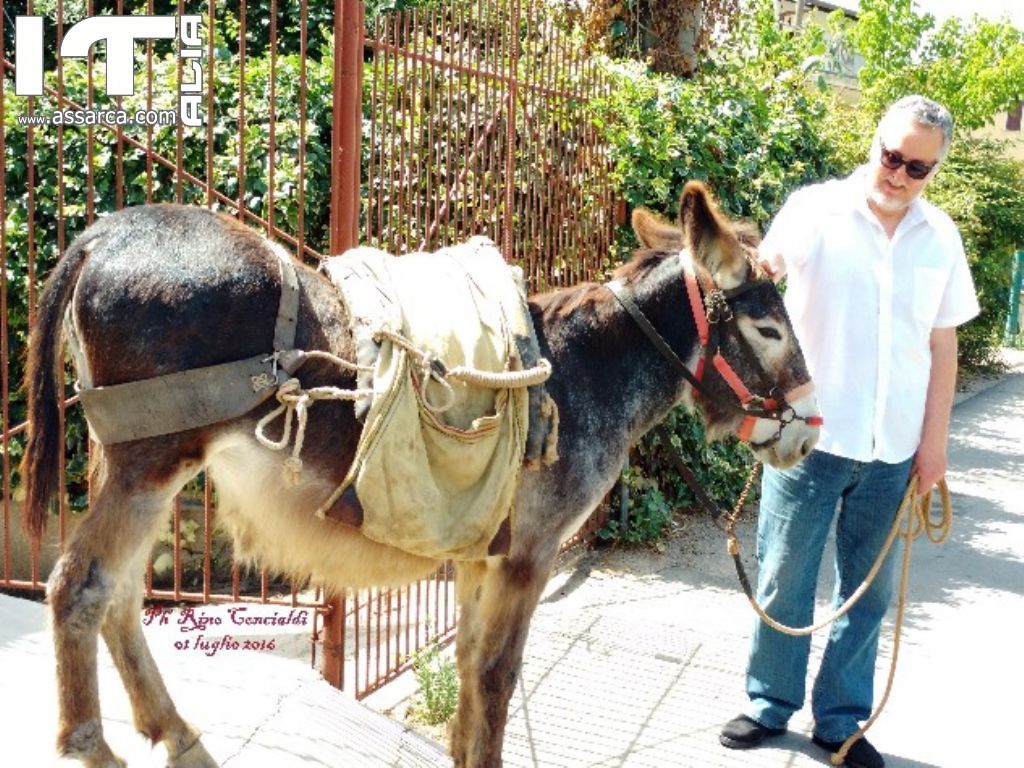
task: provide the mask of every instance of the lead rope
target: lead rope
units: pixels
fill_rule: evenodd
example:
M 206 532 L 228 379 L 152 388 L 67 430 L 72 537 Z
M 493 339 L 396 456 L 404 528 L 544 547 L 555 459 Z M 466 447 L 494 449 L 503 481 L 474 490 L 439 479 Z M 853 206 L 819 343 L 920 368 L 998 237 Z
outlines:
M 851 747 L 875 722 L 884 708 L 892 689 L 899 652 L 901 633 L 905 609 L 913 541 L 924 532 L 929 540 L 937 544 L 943 543 L 950 533 L 952 520 L 952 506 L 947 484 L 943 477 L 937 484 L 942 506 L 941 518 L 936 519 L 931 516 L 931 490 L 918 498 L 917 491 L 917 475 L 911 477 L 887 538 L 876 560 L 864 581 L 844 603 L 826 619 L 812 626 L 800 628 L 789 627 L 772 619 L 756 601 L 739 557 L 739 543 L 734 530 L 740 512 L 760 466 L 755 465 L 739 500 L 730 515 L 726 516 L 725 528 L 728 539 L 728 551 L 734 560 L 741 583 L 748 600 L 761 620 L 774 629 L 790 636 L 806 636 L 830 624 L 850 610 L 871 584 L 881 567 L 897 536 L 901 536 L 905 541 L 894 631 L 893 653 L 885 690 L 878 706 L 861 728 L 845 740 L 839 750 L 830 757 L 832 765 L 839 766 L 843 764 Z

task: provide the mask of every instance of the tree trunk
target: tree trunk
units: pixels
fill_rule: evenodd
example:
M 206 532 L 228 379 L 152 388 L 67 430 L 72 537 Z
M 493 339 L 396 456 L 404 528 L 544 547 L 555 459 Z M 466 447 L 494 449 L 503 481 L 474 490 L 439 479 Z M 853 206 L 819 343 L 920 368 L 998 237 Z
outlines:
M 649 49 L 652 70 L 689 77 L 693 75 L 698 66 L 698 54 L 703 18 L 703 0 L 650 0 L 650 42 Z

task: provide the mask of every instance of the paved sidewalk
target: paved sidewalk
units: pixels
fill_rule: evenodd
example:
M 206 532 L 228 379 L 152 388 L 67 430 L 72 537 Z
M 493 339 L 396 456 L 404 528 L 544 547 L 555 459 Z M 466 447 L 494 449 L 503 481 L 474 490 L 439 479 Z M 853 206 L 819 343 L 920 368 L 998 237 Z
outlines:
M 155 622 L 145 628 L 148 642 L 170 692 L 182 715 L 201 728 L 205 746 L 223 768 L 435 768 L 452 765 L 443 748 L 400 724 L 368 709 L 324 682 L 308 662 L 309 627 L 275 628 L 272 635 L 260 635 L 258 629 L 233 625 L 228 606 L 196 606 L 196 614 L 212 622 L 220 618 L 221 628 L 185 631 L 189 624 L 177 625 L 179 611 L 165 627 Z M 54 751 L 57 701 L 52 644 L 47 627 L 47 608 L 36 602 L 0 595 L 0 768 L 44 768 L 79 764 L 58 760 Z M 104 646 L 101 642 L 99 677 L 105 735 L 113 750 L 133 768 L 165 766 L 166 753 L 162 746 L 155 750 L 134 730 L 128 699 Z M 254 651 L 228 644 L 215 651 L 210 644 L 196 651 L 199 636 L 211 640 L 228 635 L 240 643 L 274 638 L 275 652 Z M 183 651 L 174 646 L 187 640 L 191 646 Z M 250 612 L 259 612 L 262 607 L 248 606 Z M 278 609 L 264 606 L 263 613 Z

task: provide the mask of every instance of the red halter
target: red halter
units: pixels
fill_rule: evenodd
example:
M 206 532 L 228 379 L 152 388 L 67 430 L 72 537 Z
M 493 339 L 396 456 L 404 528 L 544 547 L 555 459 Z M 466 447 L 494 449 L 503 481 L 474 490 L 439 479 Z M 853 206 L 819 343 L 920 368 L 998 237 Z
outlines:
M 687 259 L 681 259 L 683 266 L 683 277 L 701 348 L 707 348 L 710 337 L 710 328 L 708 316 L 712 309 L 705 306 L 692 263 Z M 745 408 L 753 401 L 758 400 L 761 407 L 768 411 L 777 411 L 781 404 L 772 398 L 758 399 L 750 392 L 733 368 L 716 349 L 710 361 Z M 789 403 L 813 392 L 813 382 L 807 382 L 796 387 L 783 395 L 783 403 Z M 749 440 L 758 417 L 749 413 L 744 417 L 737 435 L 744 443 Z M 703 380 L 706 356 L 702 355 L 698 360 L 695 377 L 699 381 Z M 803 417 L 806 424 L 818 426 L 823 425 L 823 418 L 819 416 Z M 709 297 L 713 291 L 718 291 L 717 286 L 707 292 Z

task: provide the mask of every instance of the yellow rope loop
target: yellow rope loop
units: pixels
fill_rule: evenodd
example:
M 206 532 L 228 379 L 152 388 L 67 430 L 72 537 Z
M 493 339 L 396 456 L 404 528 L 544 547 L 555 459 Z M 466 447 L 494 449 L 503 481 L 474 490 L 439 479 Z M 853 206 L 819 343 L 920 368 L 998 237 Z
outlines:
M 442 372 L 437 371 L 438 365 L 431 366 L 431 376 L 439 382 L 443 379 L 452 378 L 474 386 L 491 389 L 512 389 L 532 386 L 545 382 L 552 374 L 552 367 L 549 361 L 542 359 L 534 366 L 526 370 L 497 372 L 484 371 L 468 366 L 455 366 L 449 369 L 433 355 L 418 348 L 402 335 L 386 330 L 376 331 L 374 338 L 379 341 L 385 339 L 407 351 L 422 369 L 435 362 L 440 362 Z
M 270 412 L 258 421 L 255 430 L 255 437 L 260 444 L 272 450 L 283 450 L 290 441 L 294 407 L 287 399 L 292 392 L 301 390 L 300 382 L 294 378 L 286 381 L 279 386 L 275 396 L 279 403 L 279 407 Z M 280 440 L 274 441 L 265 436 L 266 426 L 283 414 L 285 418 Z
M 449 370 L 449 375 L 466 383 L 490 389 L 512 389 L 528 387 L 543 383 L 550 377 L 552 370 L 550 362 L 542 358 L 534 367 L 519 371 L 495 372 L 480 371 L 469 367 L 457 366 Z
M 444 376 L 435 365 L 436 357 L 431 353 L 424 353 L 420 361 L 420 373 L 421 377 L 420 390 L 420 397 L 424 407 L 436 414 L 445 413 L 455 404 L 455 392 Z M 438 404 L 433 403 L 428 395 L 428 385 L 432 380 L 441 386 L 444 397 L 444 401 Z

